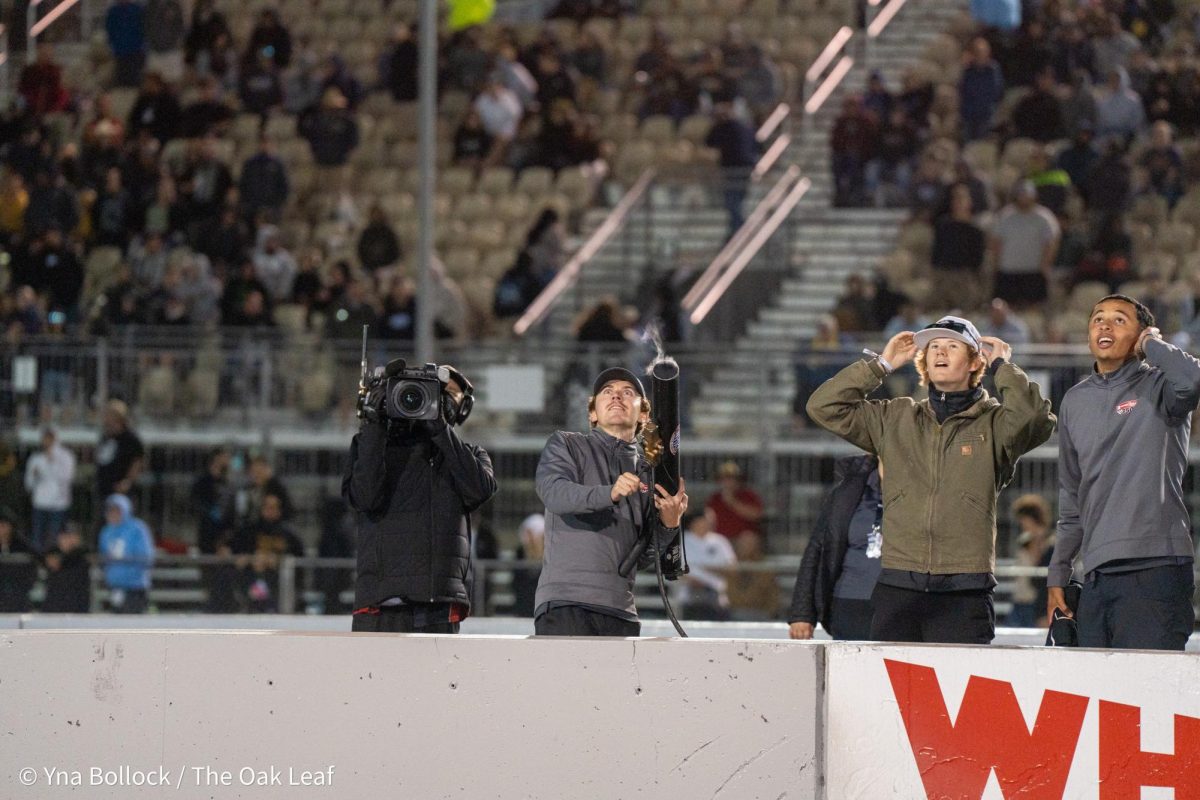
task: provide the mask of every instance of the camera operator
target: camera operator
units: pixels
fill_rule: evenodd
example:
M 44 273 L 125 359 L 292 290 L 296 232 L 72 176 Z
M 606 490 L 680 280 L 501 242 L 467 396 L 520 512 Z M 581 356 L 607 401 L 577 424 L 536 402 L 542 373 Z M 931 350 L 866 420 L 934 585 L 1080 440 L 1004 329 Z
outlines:
M 473 387 L 454 367 L 442 366 L 435 373 L 403 370 L 403 362 L 394 362 L 368 386 L 361 412 L 362 424 L 351 445 L 349 464 L 342 488 L 343 496 L 358 517 L 357 576 L 352 630 L 370 632 L 458 633 L 460 620 L 468 616 L 470 603 L 468 576 L 471 547 L 468 516 L 497 491 L 490 457 L 482 448 L 463 442 L 453 428 L 466 420 L 473 406 Z M 409 408 L 404 399 L 388 402 L 389 386 L 397 396 L 408 385 L 437 386 L 436 408 L 435 418 L 415 419 L 401 416 Z
M 546 505 L 544 559 L 535 599 L 535 631 L 537 635 L 637 636 L 641 632 L 633 595 L 634 575 L 621 575 L 620 564 L 635 547 L 645 520 L 657 511 L 655 535 L 660 553 L 680 534 L 679 525 L 688 500 L 681 477 L 676 496 L 657 484 L 650 488 L 652 471 L 637 436 L 649 421 L 649 404 L 639 379 L 627 369 L 613 368 L 603 371 L 595 380 L 588 410 L 592 430 L 588 433 L 558 431 L 549 438 L 536 471 L 536 491 Z M 659 558 L 654 548 L 650 548 L 650 557 Z

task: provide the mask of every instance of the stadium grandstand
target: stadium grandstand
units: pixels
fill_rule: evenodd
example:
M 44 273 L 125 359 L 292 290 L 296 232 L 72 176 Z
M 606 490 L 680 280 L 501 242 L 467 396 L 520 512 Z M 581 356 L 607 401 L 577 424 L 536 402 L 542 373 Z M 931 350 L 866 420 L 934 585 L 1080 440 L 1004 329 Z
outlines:
M 47 425 L 79 459 L 69 516 L 88 540 L 99 525 L 95 454 L 106 402 L 123 400 L 146 456 L 130 492 L 162 548 L 154 608 L 199 611 L 208 601 L 199 565 L 203 558 L 192 491 L 214 447 L 230 453 L 229 487 L 243 504 L 261 488 L 250 465 L 261 464 L 291 495 L 288 517 L 304 548 L 280 611 L 342 608 L 316 571 L 353 552 L 339 490 L 353 419 L 364 324 L 372 364 L 415 355 L 419 308 L 431 309 L 437 361 L 454 363 L 479 384 L 480 403 L 467 431 L 494 454 L 501 491 L 479 514 L 488 613 L 511 613 L 520 521 L 540 510 L 531 476 L 548 432 L 583 427 L 589 377 L 613 362 L 641 370 L 661 348 L 682 365 L 685 474 L 696 498 L 719 493 L 721 466 L 735 464 L 763 500 L 762 540 L 743 571 L 775 579 L 775 594 L 739 612 L 745 620 L 780 620 L 800 555 L 843 446 L 811 428 L 803 405 L 818 383 L 889 336 L 955 309 L 1007 341 L 1055 403 L 1089 370 L 1085 318 L 1094 300 L 1118 288 L 1151 306 L 1170 340 L 1189 347 L 1196 332 L 1196 106 L 1194 10 L 1156 5 L 1031 8 L 1017 27 L 997 8 L 934 0 L 858 4 L 841 0 L 500 0 L 478 20 L 447 4 L 438 27 L 433 257 L 427 294 L 420 294 L 418 4 L 412 0 L 124 2 L 9 5 L 0 228 L 4 250 L 0 397 L 9 467 L 3 502 L 27 525 L 32 505 L 20 478 Z M 1054 442 L 1023 460 L 1001 506 L 1028 492 L 1055 500 Z M 1016 517 L 1000 518 L 1001 609 L 1015 584 L 1002 573 L 1019 554 Z M 884 389 L 894 395 L 919 392 L 914 374 L 896 373 Z M 36 610 L 44 589 L 39 578 L 27 603 Z M 1035 234 L 1045 246 L 1023 262 Z

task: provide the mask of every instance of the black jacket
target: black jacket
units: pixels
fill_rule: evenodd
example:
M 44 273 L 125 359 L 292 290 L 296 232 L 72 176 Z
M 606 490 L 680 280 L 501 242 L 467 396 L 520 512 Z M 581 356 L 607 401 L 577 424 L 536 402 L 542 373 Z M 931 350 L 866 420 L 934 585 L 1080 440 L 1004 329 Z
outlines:
M 497 487 L 490 457 L 483 449 L 463 442 L 452 428 L 440 425 L 434 433 L 423 423 L 407 431 L 388 433 L 382 424 L 364 423 L 351 445 L 349 464 L 342 486 L 343 497 L 358 516 L 356 608 L 375 606 L 396 596 L 417 602 L 454 602 L 470 606 L 467 578 L 470 556 L 470 541 L 462 519 L 495 494 Z
M 840 575 L 848 546 L 849 525 L 865 491 L 870 474 L 877 468 L 878 460 L 872 456 L 863 455 L 839 458 L 835 466 L 835 484 L 826 499 L 802 558 L 788 615 L 788 622 L 821 623 L 827 630 L 833 590 Z

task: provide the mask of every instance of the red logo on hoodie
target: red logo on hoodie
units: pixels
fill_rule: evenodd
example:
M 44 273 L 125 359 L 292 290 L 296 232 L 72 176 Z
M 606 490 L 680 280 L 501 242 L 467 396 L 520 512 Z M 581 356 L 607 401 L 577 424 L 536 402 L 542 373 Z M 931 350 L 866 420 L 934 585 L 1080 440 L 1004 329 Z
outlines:
M 1136 407 L 1138 401 L 1134 398 L 1133 400 L 1129 400 L 1119 403 L 1116 407 L 1116 413 L 1119 415 L 1126 415 Z

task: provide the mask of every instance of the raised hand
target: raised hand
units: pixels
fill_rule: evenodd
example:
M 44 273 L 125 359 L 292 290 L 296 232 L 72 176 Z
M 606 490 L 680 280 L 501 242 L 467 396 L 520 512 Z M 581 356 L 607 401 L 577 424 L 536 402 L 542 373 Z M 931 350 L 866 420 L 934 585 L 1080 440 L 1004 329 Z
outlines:
M 984 336 L 981 340 L 984 352 L 982 354 L 989 365 L 993 362 L 998 359 L 1006 362 L 1011 360 L 1012 352 L 1011 346 L 1002 340 L 996 337 Z
M 891 338 L 887 344 L 882 355 L 884 359 L 894 369 L 898 369 L 913 360 L 917 351 L 914 333 L 910 331 L 902 331 Z
M 684 481 L 682 476 L 679 481 L 679 489 L 675 495 L 671 495 L 663 486 L 656 484 L 655 488 L 658 494 L 654 498 L 660 520 L 665 527 L 672 528 L 679 526 L 683 514 L 686 510 L 688 505 L 688 497 L 684 488 Z

